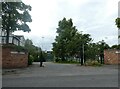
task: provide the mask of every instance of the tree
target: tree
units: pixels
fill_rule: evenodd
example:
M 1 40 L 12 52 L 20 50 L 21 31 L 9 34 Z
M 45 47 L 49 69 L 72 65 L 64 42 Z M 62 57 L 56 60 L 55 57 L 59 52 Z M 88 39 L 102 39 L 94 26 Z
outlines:
M 120 28 L 120 18 L 118 17 L 115 21 L 115 22 L 119 31 Z M 117 37 L 120 38 L 120 35 Z
M 43 62 L 47 61 L 45 59 L 45 52 L 44 54 L 41 50 L 39 59 L 40 63 L 40 67 L 44 66 L 43 65 L 42 66 Z
M 100 60 L 102 65 L 104 62 L 104 51 L 105 49 L 109 49 L 110 48 L 109 45 L 104 42 L 104 40 L 100 41 L 96 44 L 98 44 L 99 52 Z
M 99 51 L 98 52 L 99 49 L 97 43 L 90 43 L 91 44 L 88 44 L 86 52 L 85 50 L 86 58 L 86 59 L 93 60 L 94 60 L 98 59 Z
M 27 32 L 31 31 L 28 25 L 27 26 L 27 22 L 32 22 L 31 15 L 30 17 L 29 11 L 31 11 L 31 7 L 30 5 L 26 5 L 22 2 L 2 2 L 2 31 L 3 29 L 6 33 L 6 43 L 9 43 L 9 37 L 10 33 L 15 31 L 22 30 L 22 31 Z
M 115 21 L 116 24 L 119 29 L 120 29 L 120 18 L 117 18 Z
M 91 40 L 90 35 L 88 34 L 83 34 L 77 31 L 76 27 L 74 26 L 73 25 L 72 19 L 66 20 L 66 18 L 63 18 L 63 20 L 59 21 L 57 31 L 58 35 L 57 35 L 54 43 L 53 44 L 53 52 L 56 58 L 59 58 L 63 61 L 67 60 L 68 58 L 72 58 L 79 54 L 80 56 L 81 61 L 81 65 L 83 65 L 83 58 L 84 60 L 83 56 L 84 52 L 83 54 L 83 47 L 84 45 L 84 49 Z
M 72 19 L 66 20 L 66 18 L 62 18 L 64 19 L 61 21 L 59 21 L 57 30 L 58 36 L 57 35 L 55 41 L 57 41 L 53 43 L 53 52 L 58 59 L 58 57 L 63 61 L 65 61 L 68 54 L 66 48 L 67 50 L 66 46 L 67 48 L 67 45 L 70 41 L 77 31 L 76 27 L 74 26 L 73 25 Z
M 41 51 L 41 48 L 37 47 L 38 46 L 33 45 L 33 42 L 31 40 L 27 39 L 25 41 L 25 47 L 28 51 L 30 56 L 31 55 L 32 55 L 34 60 L 34 61 L 39 62 L 39 61 L 38 57 Z
M 120 44 L 118 45 L 112 45 L 111 49 L 120 49 Z
M 81 34 L 83 33 L 79 34 L 78 32 L 77 36 L 78 34 L 78 39 L 76 39 L 76 43 L 77 42 L 75 46 L 76 46 L 76 50 L 79 50 L 80 54 L 81 64 L 82 65 L 85 63 L 86 59 L 86 53 L 87 47 L 89 43 L 92 39 L 91 37 L 90 39 L 90 34 Z

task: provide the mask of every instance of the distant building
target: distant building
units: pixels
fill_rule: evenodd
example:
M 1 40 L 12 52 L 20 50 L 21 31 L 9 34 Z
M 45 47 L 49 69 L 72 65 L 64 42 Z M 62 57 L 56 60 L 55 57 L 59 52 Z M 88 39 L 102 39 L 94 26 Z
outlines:
M 25 45 L 25 41 L 24 36 L 20 35 L 14 35 L 11 33 L 10 32 L 9 40 L 9 44 L 13 44 L 19 46 L 24 46 Z M 4 31 L 0 31 L 0 44 L 3 44 L 1 45 L 6 44 L 6 32 Z

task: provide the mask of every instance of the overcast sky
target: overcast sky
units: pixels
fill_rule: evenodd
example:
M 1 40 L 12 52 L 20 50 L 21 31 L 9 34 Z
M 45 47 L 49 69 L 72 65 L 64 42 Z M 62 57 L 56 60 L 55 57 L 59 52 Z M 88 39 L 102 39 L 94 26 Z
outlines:
M 79 31 L 83 31 L 83 33 L 87 33 L 91 35 L 91 37 L 95 40 L 92 42 L 97 42 L 101 40 L 106 40 L 104 41 L 110 45 L 110 46 L 114 44 L 118 44 L 118 40 L 117 38 L 118 34 L 118 30 L 116 26 L 115 25 L 115 18 L 119 17 L 118 16 L 118 1 L 120 0 L 29 0 L 29 3 L 28 0 L 23 0 L 26 4 L 30 4 L 32 8 L 32 11 L 30 12 L 33 21 L 29 25 L 31 29 L 31 33 L 15 32 L 15 34 L 24 35 L 27 40 L 27 38 L 31 39 L 36 46 L 40 46 L 45 50 L 51 50 L 52 46 L 51 42 L 52 43 L 53 43 L 56 36 L 56 29 L 58 26 L 58 22 L 64 18 L 65 16 L 67 20 L 68 19 L 72 18 L 74 26 L 76 26 L 78 30 Z

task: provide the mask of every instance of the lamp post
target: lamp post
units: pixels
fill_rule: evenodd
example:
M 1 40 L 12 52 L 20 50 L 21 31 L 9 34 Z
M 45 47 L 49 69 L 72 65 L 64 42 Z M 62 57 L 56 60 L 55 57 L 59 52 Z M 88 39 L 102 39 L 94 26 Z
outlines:
M 83 45 L 82 49 L 83 47 L 83 65 L 85 61 L 84 58 L 84 43 L 83 43 L 82 47 Z
M 42 37 L 42 41 L 44 41 L 44 37 Z M 43 43 L 41 45 L 42 47 L 42 51 L 43 49 Z

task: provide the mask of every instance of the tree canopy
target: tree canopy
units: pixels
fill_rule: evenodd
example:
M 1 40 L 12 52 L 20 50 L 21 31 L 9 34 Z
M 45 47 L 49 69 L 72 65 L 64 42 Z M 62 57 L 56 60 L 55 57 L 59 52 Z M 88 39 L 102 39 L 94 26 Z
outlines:
M 31 31 L 28 25 L 27 26 L 27 22 L 32 22 L 31 15 L 30 17 L 29 11 L 31 11 L 31 7 L 30 5 L 26 5 L 22 2 L 2 2 L 2 31 L 3 29 L 6 33 L 6 38 L 7 36 L 6 41 L 7 44 L 9 41 L 9 36 L 10 32 L 12 32 L 16 31 L 21 30 L 25 32 L 27 32 Z
M 120 18 L 118 17 L 115 21 L 115 22 L 119 31 L 120 28 Z M 118 35 L 118 38 L 120 38 L 120 35 Z
M 73 27 L 72 19 L 69 19 L 67 22 L 66 18 L 62 18 L 64 19 L 61 21 L 59 21 L 57 30 L 58 36 L 57 35 L 55 41 L 57 41 L 53 43 L 53 50 L 56 57 L 59 57 L 63 60 L 65 60 L 65 56 L 67 56 L 68 55 L 67 50 L 68 52 L 67 48 L 68 50 L 67 46 L 68 47 L 70 42 L 75 35 L 77 31 L 76 27 L 74 25 Z
M 109 45 L 104 42 L 104 40 L 94 43 L 92 43 L 92 39 L 90 34 L 83 34 L 83 33 L 78 31 L 76 27 L 76 26 L 73 25 L 72 19 L 68 19 L 64 18 L 58 22 L 58 26 L 57 31 L 56 31 L 58 35 L 57 35 L 54 43 L 53 44 L 53 53 L 57 62 L 58 61 L 60 60 L 63 61 L 67 61 L 75 58 L 79 58 L 79 60 L 82 66 L 87 60 L 98 60 L 99 62 L 99 59 L 102 65 L 104 62 L 104 49 L 108 49 L 110 48 Z
M 90 35 L 88 34 L 83 34 L 79 32 L 78 31 L 76 28 L 76 26 L 73 26 L 73 24 L 72 19 L 66 20 L 66 18 L 63 18 L 63 20 L 59 21 L 57 31 L 58 35 L 57 35 L 54 43 L 53 44 L 53 52 L 56 58 L 60 58 L 63 62 L 64 61 L 68 60 L 69 57 L 74 57 L 75 55 L 79 55 L 80 53 L 81 57 L 80 55 L 81 59 L 81 63 L 83 63 L 83 50 L 82 52 L 83 48 L 83 43 L 85 47 L 87 44 L 88 43 L 91 41 Z
M 120 18 L 117 18 L 115 21 L 118 28 L 120 29 Z

